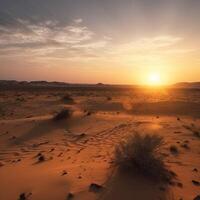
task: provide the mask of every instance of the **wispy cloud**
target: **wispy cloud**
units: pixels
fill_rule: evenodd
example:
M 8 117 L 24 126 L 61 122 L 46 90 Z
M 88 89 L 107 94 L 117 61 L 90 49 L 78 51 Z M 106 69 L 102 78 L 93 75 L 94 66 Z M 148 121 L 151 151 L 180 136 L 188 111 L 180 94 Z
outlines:
M 83 19 L 79 18 L 75 19 L 74 22 L 78 24 L 83 22 Z
M 118 62 L 127 62 L 136 63 L 147 62 L 150 60 L 163 59 L 164 56 L 191 53 L 195 49 L 183 48 L 176 46 L 184 40 L 184 38 L 170 35 L 159 35 L 154 37 L 134 39 L 130 40 L 129 42 L 123 43 L 116 42 L 113 38 L 106 36 L 100 36 L 85 25 L 81 18 L 77 18 L 72 21 L 71 24 L 64 25 L 60 25 L 58 21 L 53 21 L 49 20 L 38 23 L 34 23 L 28 20 L 16 19 L 12 22 L 12 26 L 7 23 L 0 23 L 0 50 L 1 56 L 28 56 L 37 59 L 37 58 L 44 59 L 54 59 L 77 60 L 82 61 L 91 59 L 106 60 Z
M 109 42 L 110 38 L 104 36 L 96 40 L 95 33 L 88 28 L 82 24 L 82 19 L 75 19 L 70 25 L 60 26 L 57 21 L 47 21 L 36 24 L 34 24 L 27 20 L 17 19 L 16 22 L 19 25 L 14 28 L 9 26 L 7 26 L 0 24 L 0 51 L 2 52 L 1 56 L 9 56 L 11 52 L 17 55 L 32 53 L 38 56 L 47 56 L 60 57 L 64 56 L 62 53 L 65 52 L 65 59 L 69 56 L 66 55 L 74 56 L 69 52 L 75 51 L 73 52 L 82 51 L 83 53 L 87 50 L 88 51 L 104 47 Z M 58 55 L 59 51 L 61 54 L 60 56 Z M 81 55 L 74 55 L 76 57 Z
M 53 41 L 58 43 L 65 44 L 77 43 L 91 39 L 93 32 L 89 30 L 88 29 L 87 27 L 79 25 L 78 24 L 61 27 L 57 26 L 57 22 L 55 21 L 48 21 L 38 24 L 31 24 L 30 22 L 21 20 L 22 19 L 18 19 L 18 22 L 23 25 L 26 29 L 19 28 L 19 27 L 14 30 L 10 30 L 10 27 L 0 26 L 0 30 L 1 30 L 5 31 L 0 34 L 0 39 L 1 47 L 4 45 L 11 45 L 15 46 L 17 44 L 21 44 L 37 42 L 44 43 L 48 43 L 49 41 Z M 29 30 L 30 31 L 25 31 L 25 30 Z
M 184 41 L 184 38 L 170 35 L 161 35 L 159 36 L 152 37 L 146 38 L 140 38 L 136 40 L 131 40 L 130 42 L 119 44 L 114 44 L 110 47 L 107 50 L 107 56 L 109 56 L 111 60 L 118 62 L 130 63 L 141 64 L 150 62 L 158 60 L 165 60 L 167 56 L 171 58 L 175 56 L 183 55 L 194 52 L 197 50 L 193 48 L 188 48 L 180 47 L 180 43 L 181 45 Z

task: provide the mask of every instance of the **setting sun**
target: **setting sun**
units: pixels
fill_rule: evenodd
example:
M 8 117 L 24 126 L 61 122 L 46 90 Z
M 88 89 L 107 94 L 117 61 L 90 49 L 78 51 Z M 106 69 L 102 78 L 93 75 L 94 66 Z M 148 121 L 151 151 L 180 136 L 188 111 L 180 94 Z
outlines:
M 0 188 L 0 200 L 98 200 L 132 200 L 135 196 L 135 200 L 175 200 L 200 200 L 200 158 L 200 37 L 200 0 L 73 0 L 0 0 Z
M 148 84 L 151 85 L 159 85 L 163 82 L 161 82 L 161 77 L 159 73 L 154 73 L 156 72 L 149 74 L 148 80 Z

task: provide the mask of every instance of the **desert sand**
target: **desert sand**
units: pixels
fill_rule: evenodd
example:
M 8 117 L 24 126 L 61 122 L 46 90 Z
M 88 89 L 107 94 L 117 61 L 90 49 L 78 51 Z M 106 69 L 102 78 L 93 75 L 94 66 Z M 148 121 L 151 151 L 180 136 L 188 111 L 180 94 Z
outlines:
M 101 89 L 96 88 L 86 89 L 79 88 L 74 90 L 63 89 L 58 91 L 54 90 L 5 90 L 0 92 L 0 200 L 28 200 L 64 200 L 68 199 L 81 200 L 93 200 L 97 199 L 110 200 L 157 200 L 197 200 L 200 193 L 200 91 L 196 90 L 154 89 Z M 157 134 L 163 137 L 165 142 L 162 152 L 165 158 L 165 164 L 176 176 L 175 180 L 167 185 L 153 181 L 139 173 L 133 172 L 127 175 L 120 173 L 113 167 L 114 153 L 116 146 L 122 141 L 134 133 L 145 134 Z M 53 120 L 53 116 L 64 108 L 73 112 L 69 118 L 61 120 Z M 71 102 L 63 98 L 66 94 L 71 97 Z

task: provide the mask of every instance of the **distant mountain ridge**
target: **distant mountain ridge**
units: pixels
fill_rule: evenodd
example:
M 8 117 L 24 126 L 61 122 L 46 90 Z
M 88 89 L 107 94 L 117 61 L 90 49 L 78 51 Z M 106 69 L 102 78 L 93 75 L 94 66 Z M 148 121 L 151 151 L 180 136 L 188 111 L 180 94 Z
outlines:
M 7 80 L 0 80 L 0 87 L 3 88 L 21 88 L 26 87 L 24 88 L 35 87 L 75 87 L 101 87 L 99 88 L 106 87 L 120 87 L 124 88 L 125 87 L 129 88 L 134 87 L 141 87 L 138 85 L 121 85 L 105 84 L 101 83 L 93 84 L 88 84 L 70 83 L 54 81 L 25 81 Z M 178 83 L 171 85 L 168 86 L 171 88 L 175 88 L 196 89 L 200 89 L 200 82 L 178 82 Z
M 109 86 L 107 85 L 102 83 L 92 84 L 88 84 L 70 83 L 63 82 L 51 81 L 25 81 L 7 80 L 0 80 L 0 87 L 3 88 L 20 88 L 27 87 L 25 88 L 32 87 L 83 87 L 85 86 L 90 87 L 95 86 L 100 87 Z
M 8 80 L 0 80 L 0 86 L 67 86 L 70 84 L 68 83 L 63 82 L 59 82 L 53 81 L 54 82 L 42 81 L 24 81 Z
M 175 84 L 174 83 L 173 87 L 180 88 L 196 88 L 200 89 L 200 82 L 180 82 Z

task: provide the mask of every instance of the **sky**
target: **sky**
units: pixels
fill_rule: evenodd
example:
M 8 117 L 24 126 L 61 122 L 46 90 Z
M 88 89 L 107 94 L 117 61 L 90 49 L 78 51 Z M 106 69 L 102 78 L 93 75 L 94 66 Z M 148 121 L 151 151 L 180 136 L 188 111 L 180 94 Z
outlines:
M 200 17 L 200 0 L 0 0 L 0 79 L 62 81 L 76 83 L 99 83 L 97 82 L 116 84 L 143 84 L 147 83 L 152 74 L 158 75 L 160 80 L 163 84 L 169 84 L 177 82 L 194 81 L 200 81 L 200 25 L 199 21 Z

